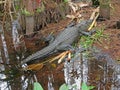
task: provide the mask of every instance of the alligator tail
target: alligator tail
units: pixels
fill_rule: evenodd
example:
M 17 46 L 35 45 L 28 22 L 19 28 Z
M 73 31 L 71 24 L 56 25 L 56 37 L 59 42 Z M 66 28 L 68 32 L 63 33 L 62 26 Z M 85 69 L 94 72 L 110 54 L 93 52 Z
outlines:
M 24 64 L 30 61 L 43 57 L 49 54 L 53 51 L 54 51 L 55 48 L 52 44 L 48 46 L 37 52 L 29 56 L 25 59 L 22 61 L 21 60 L 21 64 Z

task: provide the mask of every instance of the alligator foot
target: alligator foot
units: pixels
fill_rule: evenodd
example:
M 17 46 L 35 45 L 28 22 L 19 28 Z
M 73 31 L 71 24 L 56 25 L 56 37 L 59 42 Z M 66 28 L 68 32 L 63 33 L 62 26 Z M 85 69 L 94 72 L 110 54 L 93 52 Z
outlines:
M 94 30 L 88 31 L 90 32 L 84 31 L 80 31 L 80 33 L 87 36 L 91 36 L 92 34 L 96 32 L 96 30 L 92 29 Z

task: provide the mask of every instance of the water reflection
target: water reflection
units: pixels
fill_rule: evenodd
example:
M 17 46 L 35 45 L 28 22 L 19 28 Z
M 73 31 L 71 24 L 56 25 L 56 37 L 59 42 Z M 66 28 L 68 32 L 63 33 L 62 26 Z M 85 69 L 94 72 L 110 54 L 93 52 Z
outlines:
M 10 35 L 6 35 L 9 33 L 3 32 L 7 29 L 4 29 L 4 31 L 2 25 L 0 25 L 0 34 L 1 38 L 0 39 L 1 39 L 2 47 L 0 47 L 2 50 L 3 48 L 2 55 L 0 57 L 1 57 L 0 60 L 0 64 L 1 62 L 0 67 L 0 73 L 1 71 L 0 76 L 0 84 L 1 82 L 0 87 L 1 89 L 0 90 L 11 90 L 12 87 L 12 89 L 12 90 L 14 90 L 13 88 L 16 88 L 17 87 L 18 89 L 19 90 L 20 88 L 20 87 L 18 88 L 17 86 L 17 85 L 20 85 L 18 83 L 20 83 L 23 82 L 22 79 L 20 79 L 16 86 L 16 84 L 15 82 L 18 80 L 19 77 L 20 78 L 20 73 L 21 73 L 20 71 L 20 67 L 16 65 L 16 62 L 18 62 L 16 58 L 20 59 L 19 58 L 19 57 L 14 51 L 14 49 L 9 50 L 12 52 L 14 52 L 14 55 L 10 53 L 8 53 L 8 48 L 6 47 L 10 46 L 11 43 L 9 42 L 5 42 L 9 40 L 5 40 L 11 37 L 6 37 Z M 15 49 L 16 49 L 16 48 L 19 43 L 19 37 L 18 39 L 19 34 L 18 36 L 17 25 L 18 24 L 16 21 L 14 22 L 13 23 L 12 29 L 13 41 Z M 12 58 L 11 59 L 12 55 L 15 56 L 17 57 Z M 9 29 L 11 29 L 10 26 Z
M 5 74 L 0 74 L 0 90 L 9 90 L 7 86 L 7 82 L 1 81 L 6 78 Z M 4 71 L 5 67 L 4 69 L 4 65 L 0 64 L 0 72 Z M 1 52 L 0 50 L 0 63 L 4 63 L 2 61 Z
M 79 53 L 77 51 L 74 57 L 74 58 L 71 59 L 69 63 L 66 59 L 66 61 L 64 65 L 64 75 L 66 84 L 68 85 L 70 90 L 80 90 L 81 88 L 81 86 L 82 82 L 87 83 L 88 81 L 88 58 L 86 58 L 86 53 Z
M 95 86 L 94 90 L 120 90 L 120 65 L 115 62 L 116 61 L 112 59 L 107 53 L 104 53 L 100 51 L 98 52 L 92 53 L 88 55 L 87 53 L 76 53 L 74 57 L 74 59 L 73 57 L 69 63 L 66 59 L 66 61 L 64 67 L 64 75 L 66 84 L 68 85 L 70 90 L 81 90 L 81 86 L 83 82 L 87 84 L 88 85 L 90 85 Z
M 1 25 L 0 26 L 0 31 L 2 43 L 3 48 L 6 61 L 6 64 L 9 64 L 9 56 L 7 47 L 4 34 L 4 31 Z
M 0 34 L 2 43 L 3 51 L 4 49 L 5 61 L 6 59 L 5 63 L 8 64 L 9 64 L 9 58 L 8 51 L 6 43 L 3 29 L 1 25 L 0 26 Z M 10 87 L 9 87 L 7 82 L 3 81 L 2 80 L 6 78 L 6 76 L 3 72 L 3 74 L 0 74 L 0 90 L 10 90 Z M 5 69 L 4 65 L 2 65 L 3 62 L 2 59 L 1 49 L 0 52 L 0 64 L 1 62 L 0 67 L 0 72 L 4 71 Z
M 113 84 L 111 86 L 111 90 L 120 90 L 120 65 L 116 65 L 112 76 L 113 76 Z
M 19 25 L 18 21 L 13 21 L 12 26 L 12 34 L 13 42 L 15 50 L 16 50 L 16 49 L 18 46 L 20 42 L 19 37 L 18 31 L 17 27 L 19 26 L 18 23 Z
M 54 82 L 53 74 L 51 75 L 49 75 L 48 78 L 48 90 L 54 90 L 53 84 Z

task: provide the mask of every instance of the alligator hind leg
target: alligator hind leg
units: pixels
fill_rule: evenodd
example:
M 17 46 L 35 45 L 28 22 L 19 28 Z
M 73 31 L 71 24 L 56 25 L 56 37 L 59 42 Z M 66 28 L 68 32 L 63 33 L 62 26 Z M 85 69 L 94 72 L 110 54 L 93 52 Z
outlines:
M 49 44 L 51 44 L 55 39 L 54 35 L 53 34 L 49 34 L 48 36 L 44 38 L 44 41 Z
M 66 44 L 62 44 L 64 45 L 61 45 L 55 49 L 59 50 L 57 51 L 68 51 L 66 50 L 74 51 L 75 50 L 74 47 L 70 46 L 72 45 Z

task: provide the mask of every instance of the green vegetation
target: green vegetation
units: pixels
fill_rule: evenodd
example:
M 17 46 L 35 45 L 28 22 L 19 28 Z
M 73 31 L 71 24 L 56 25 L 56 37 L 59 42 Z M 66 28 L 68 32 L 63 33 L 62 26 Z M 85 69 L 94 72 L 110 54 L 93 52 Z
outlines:
M 41 7 L 37 8 L 36 12 L 39 13 L 44 11 L 45 9 L 45 7 L 43 3 L 42 2 Z
M 90 36 L 82 36 L 80 40 L 80 45 L 85 48 L 87 48 L 92 47 L 93 43 L 97 42 L 101 43 L 100 37 L 101 39 L 101 37 L 105 37 L 107 36 L 103 34 L 104 28 L 100 28 L 102 29 L 96 29 L 96 33 Z
M 83 90 L 91 90 L 95 88 L 95 86 L 89 86 L 85 83 L 83 82 L 81 87 L 82 89 Z M 44 90 L 40 84 L 41 83 L 35 82 L 34 85 L 34 90 Z M 69 90 L 69 88 L 70 86 L 64 83 L 64 84 L 61 85 L 59 89 L 60 90 Z M 75 84 L 72 88 L 76 89 L 77 86 Z
M 31 16 L 32 14 L 28 11 L 25 9 L 22 10 L 22 14 L 23 14 L 27 16 Z
M 69 2 L 67 1 L 69 0 L 64 0 L 65 3 Z

